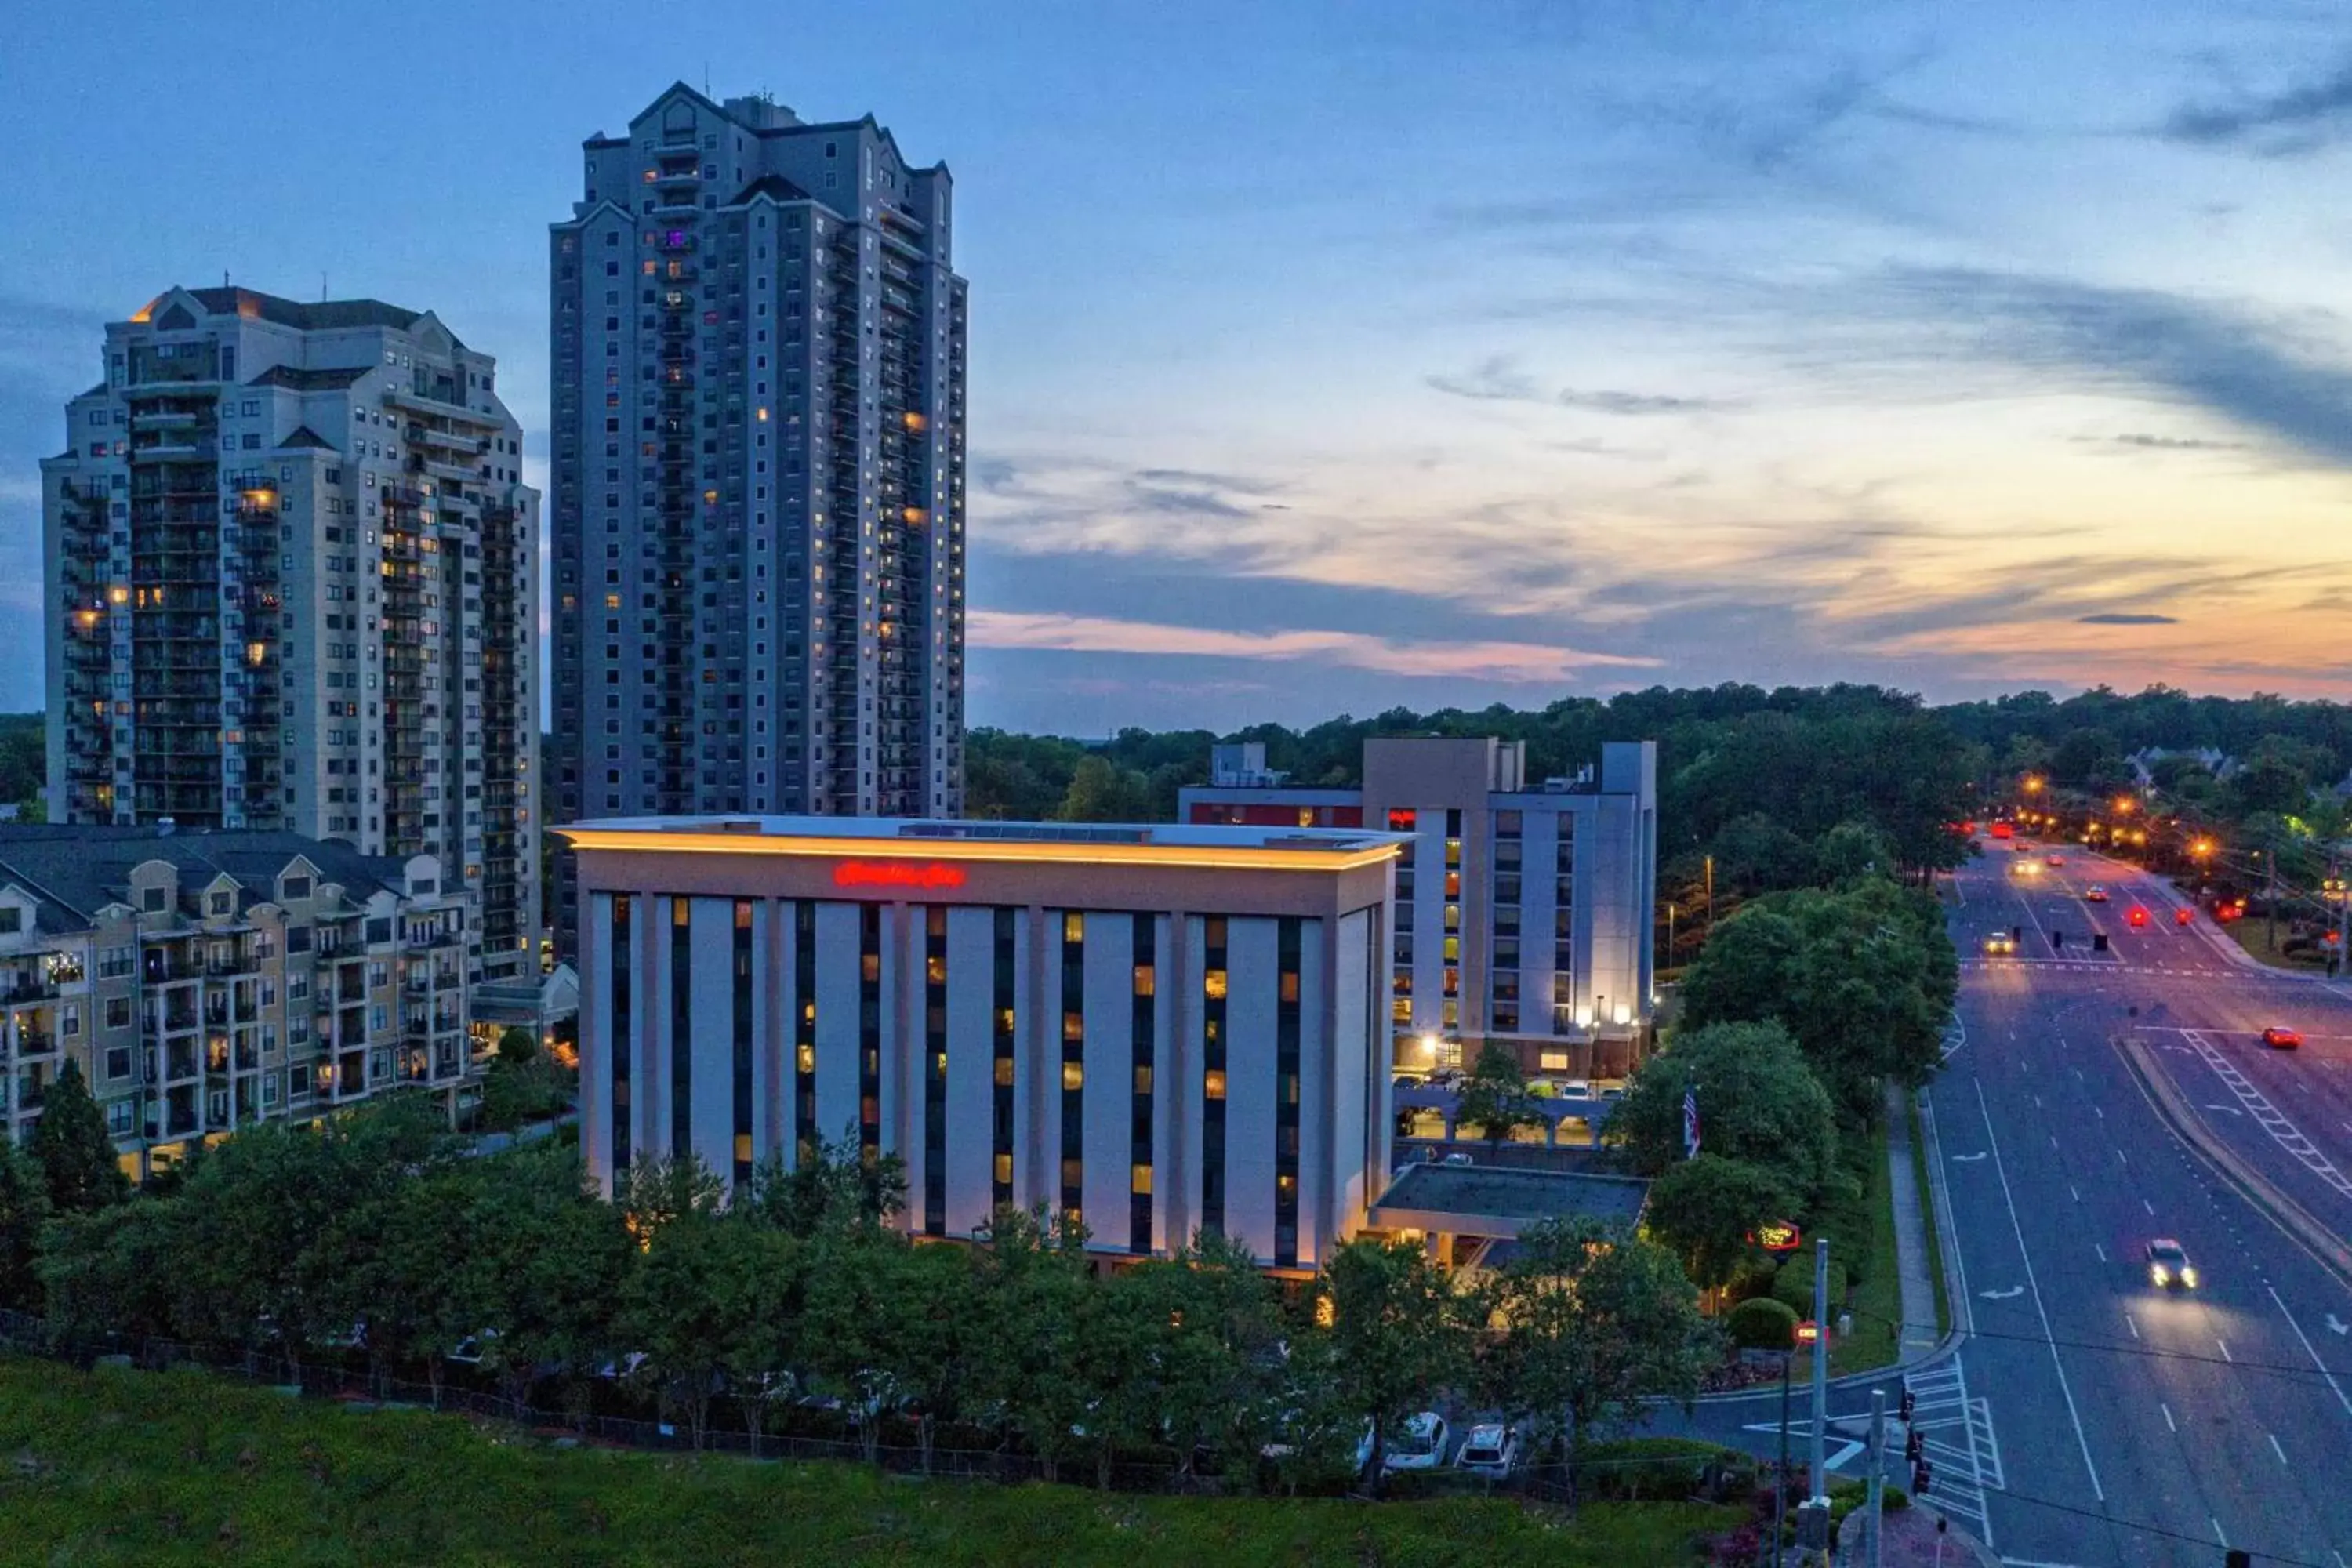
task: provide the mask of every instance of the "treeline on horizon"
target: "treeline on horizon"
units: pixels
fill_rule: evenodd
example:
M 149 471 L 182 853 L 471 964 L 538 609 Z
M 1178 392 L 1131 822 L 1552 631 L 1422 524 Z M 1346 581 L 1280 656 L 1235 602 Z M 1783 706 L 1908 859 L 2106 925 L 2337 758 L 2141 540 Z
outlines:
M 2133 696 L 2101 687 L 2063 700 L 2037 690 L 1942 706 L 1875 685 L 1780 688 L 1729 682 L 1706 689 L 1654 688 L 1601 698 L 1566 697 L 1539 709 L 1394 709 L 1365 719 L 1344 715 L 1302 730 L 1267 722 L 1233 731 L 1126 730 L 1100 742 L 975 728 L 966 744 L 967 813 L 1005 819 L 1167 820 L 1176 816 L 1178 790 L 1207 782 L 1211 746 L 1223 742 L 1264 742 L 1268 765 L 1301 786 L 1350 787 L 1360 783 L 1362 742 L 1373 735 L 1494 736 L 1527 742 L 1529 779 L 1572 775 L 1598 759 L 1603 741 L 1655 740 L 1659 748 L 1661 890 L 1695 906 L 1712 889 L 1718 900 L 1793 886 L 1832 884 L 1853 869 L 1855 826 L 1869 828 L 1895 869 L 1914 875 L 1955 865 L 1967 850 L 1947 829 L 2034 771 L 2061 790 L 2092 795 L 2132 783 L 2126 754 L 2152 745 L 2176 753 L 2212 748 L 2242 764 L 2232 781 L 2214 781 L 2193 763 L 2174 762 L 2157 770 L 2159 786 L 2219 826 L 2266 813 L 2285 814 L 2352 772 L 2352 707 L 2333 701 L 2200 696 L 2157 685 Z

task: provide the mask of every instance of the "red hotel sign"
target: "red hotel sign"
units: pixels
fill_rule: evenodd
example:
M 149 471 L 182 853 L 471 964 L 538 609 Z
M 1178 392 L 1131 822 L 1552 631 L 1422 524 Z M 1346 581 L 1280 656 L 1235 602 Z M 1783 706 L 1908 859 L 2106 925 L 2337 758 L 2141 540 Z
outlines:
M 844 860 L 835 864 L 833 879 L 839 888 L 888 888 L 923 889 L 958 889 L 965 885 L 966 874 L 962 868 L 952 863 L 860 860 Z

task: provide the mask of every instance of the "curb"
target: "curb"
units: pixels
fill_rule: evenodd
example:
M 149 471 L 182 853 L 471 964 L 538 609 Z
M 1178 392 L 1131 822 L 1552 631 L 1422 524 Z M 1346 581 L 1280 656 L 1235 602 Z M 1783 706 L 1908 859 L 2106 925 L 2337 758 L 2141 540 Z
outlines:
M 2212 1135 L 2184 1102 L 2170 1078 L 2144 1058 L 2146 1046 L 2125 1037 L 2109 1040 L 2162 1122 L 2226 1183 L 2348 1289 L 2352 1289 L 2352 1250 L 2336 1238 L 2333 1231 L 2238 1153 Z

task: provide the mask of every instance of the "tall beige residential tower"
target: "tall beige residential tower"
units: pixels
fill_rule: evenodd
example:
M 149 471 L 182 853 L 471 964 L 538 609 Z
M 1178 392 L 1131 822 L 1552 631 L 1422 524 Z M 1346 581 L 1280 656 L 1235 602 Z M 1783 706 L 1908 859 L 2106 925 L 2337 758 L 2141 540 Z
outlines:
M 57 822 L 277 830 L 341 841 L 370 856 L 435 856 L 465 905 L 468 980 L 536 978 L 539 894 L 537 492 L 521 483 L 520 428 L 496 394 L 494 360 L 467 347 L 435 316 L 369 300 L 303 302 L 226 288 L 169 290 L 105 332 L 102 379 L 68 405 L 68 447 L 43 463 L 49 810 Z

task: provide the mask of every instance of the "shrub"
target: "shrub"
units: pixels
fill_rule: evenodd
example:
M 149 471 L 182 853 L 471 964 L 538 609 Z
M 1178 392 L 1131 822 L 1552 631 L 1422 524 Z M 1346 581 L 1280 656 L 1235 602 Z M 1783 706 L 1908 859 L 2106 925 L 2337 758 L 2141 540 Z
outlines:
M 1769 1296 L 1760 1296 L 1741 1302 L 1726 1317 L 1726 1330 L 1734 1343 L 1745 1349 L 1791 1350 L 1800 1313 L 1785 1302 Z
M 1809 1254 L 1801 1253 L 1784 1261 L 1774 1279 L 1771 1298 L 1790 1307 L 1801 1320 L 1813 1317 L 1814 1259 Z M 1849 1282 L 1845 1267 L 1833 1255 L 1827 1269 L 1827 1303 L 1832 1313 L 1845 1298 Z

